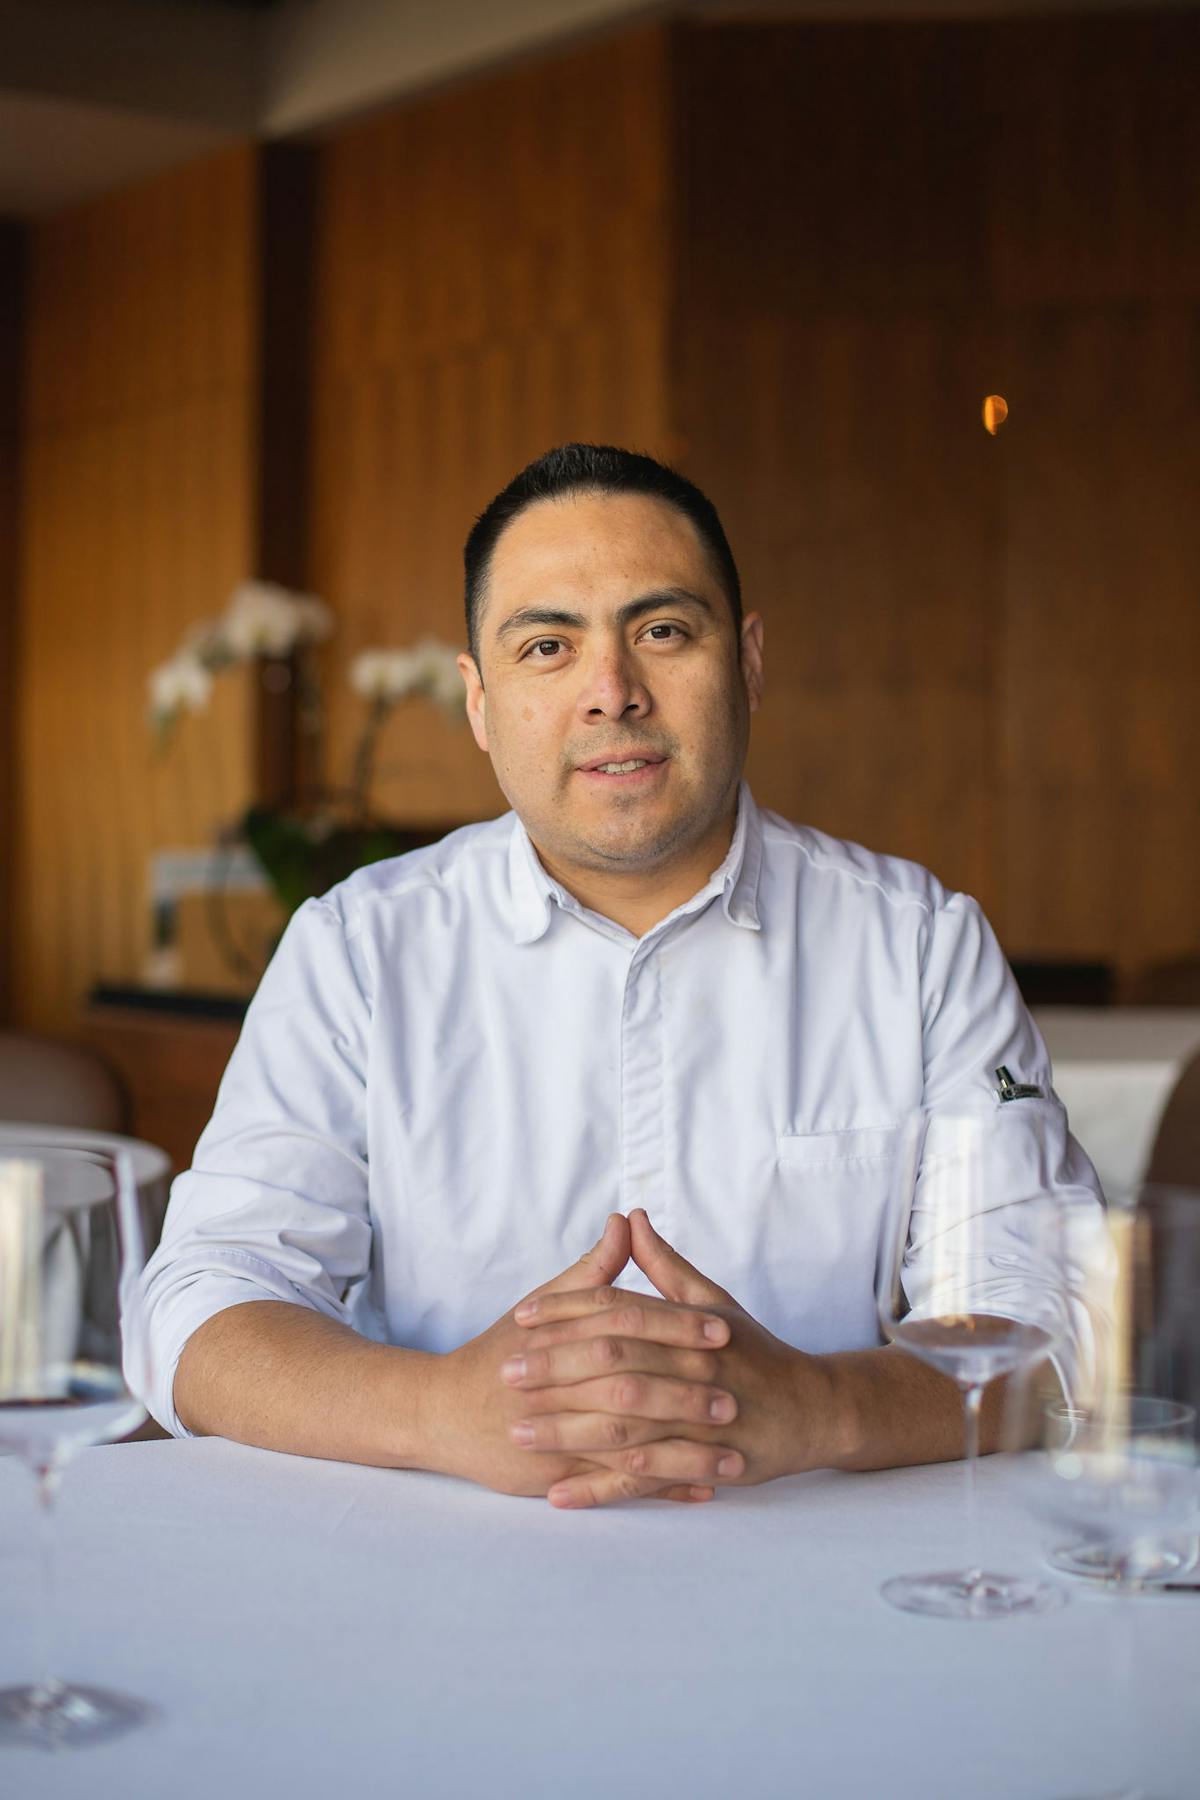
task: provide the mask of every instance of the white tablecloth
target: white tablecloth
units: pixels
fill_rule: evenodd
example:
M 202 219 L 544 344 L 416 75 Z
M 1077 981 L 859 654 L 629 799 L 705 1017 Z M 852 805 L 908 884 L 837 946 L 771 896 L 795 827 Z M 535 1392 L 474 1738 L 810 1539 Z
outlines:
M 1073 1132 L 1095 1164 L 1105 1193 L 1115 1197 L 1135 1186 L 1144 1177 L 1163 1110 L 1183 1067 L 1200 1049 L 1200 1009 L 1158 1009 L 1044 1007 L 1033 1014 L 1052 1058 L 1056 1090 L 1067 1108 Z
M 67 1470 L 62 1495 L 63 1674 L 135 1691 L 162 1709 L 151 1729 L 85 1752 L 0 1751 L 0 1792 L 17 1800 L 266 1800 L 371 1800 L 543 1799 L 726 1800 L 739 1794 L 767 1800 L 1043 1800 L 1112 1788 L 1136 1710 L 1137 1765 L 1155 1794 L 1185 1800 L 1200 1794 L 1200 1595 L 1156 1595 L 1130 1602 L 1139 1672 L 1134 1703 L 1113 1699 L 1114 1600 L 1078 1583 L 1063 1611 L 1038 1618 L 968 1624 L 919 1619 L 890 1610 L 876 1592 L 886 1575 L 958 1562 L 963 1522 L 960 1466 L 850 1476 L 824 1473 L 724 1494 L 702 1509 L 643 1502 L 598 1512 L 558 1513 L 543 1502 L 507 1499 L 447 1478 L 306 1461 L 208 1440 L 93 1449 Z M 31 1478 L 18 1463 L 0 1460 L 0 1685 L 28 1676 L 35 1587 Z M 982 1525 L 991 1566 L 1037 1567 L 1041 1533 L 1006 1495 L 1004 1465 L 994 1458 L 982 1467 Z

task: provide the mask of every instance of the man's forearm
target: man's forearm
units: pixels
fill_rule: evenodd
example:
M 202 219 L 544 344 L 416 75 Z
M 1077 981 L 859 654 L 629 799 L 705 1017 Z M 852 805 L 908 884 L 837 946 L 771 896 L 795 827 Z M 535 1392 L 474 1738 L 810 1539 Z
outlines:
M 833 1399 L 833 1433 L 829 1466 L 857 1470 L 868 1470 L 953 1460 L 964 1455 L 964 1406 L 962 1394 L 953 1380 L 892 1346 L 826 1355 L 820 1359 L 829 1377 Z M 995 1380 L 985 1392 L 980 1421 L 980 1448 L 984 1453 L 998 1448 L 1003 1431 L 1004 1382 Z M 811 1461 L 801 1461 L 800 1467 L 812 1467 Z
M 216 1435 L 293 1454 L 392 1467 L 421 1467 L 425 1409 L 431 1366 L 441 1359 L 427 1353 L 379 1345 L 312 1309 L 280 1301 L 250 1301 L 222 1310 L 199 1327 L 186 1344 L 175 1377 L 174 1400 L 181 1422 L 196 1435 Z

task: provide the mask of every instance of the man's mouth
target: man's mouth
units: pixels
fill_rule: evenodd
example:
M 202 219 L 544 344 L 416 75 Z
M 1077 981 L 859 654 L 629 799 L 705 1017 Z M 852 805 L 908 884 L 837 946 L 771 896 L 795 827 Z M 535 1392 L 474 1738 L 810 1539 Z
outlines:
M 579 773 L 598 781 L 628 782 L 653 779 L 655 772 L 665 765 L 666 759 L 658 755 L 649 753 L 641 755 L 636 754 L 621 758 L 614 757 L 595 759 L 579 767 Z

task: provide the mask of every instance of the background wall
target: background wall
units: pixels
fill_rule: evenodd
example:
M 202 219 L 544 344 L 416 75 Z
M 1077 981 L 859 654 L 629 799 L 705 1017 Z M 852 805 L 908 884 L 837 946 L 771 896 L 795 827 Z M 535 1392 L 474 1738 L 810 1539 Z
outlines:
M 154 759 L 146 716 L 146 675 L 196 619 L 216 611 L 251 564 L 256 500 L 256 190 L 253 152 L 243 149 L 60 215 L 31 232 L 27 330 L 17 748 L 15 1015 L 42 1028 L 69 1030 L 84 992 L 99 975 L 136 974 L 148 943 L 147 860 L 152 847 L 206 843 L 249 800 L 251 745 L 249 689 L 235 676 L 220 684 L 203 731 L 182 732 L 168 763 Z
M 325 668 L 330 705 L 328 776 L 342 778 L 360 714 L 342 679 L 353 650 L 431 632 L 461 642 L 460 553 L 466 525 L 526 459 L 567 436 L 616 439 L 670 456 L 713 490 L 768 631 L 770 685 L 750 765 L 759 798 L 784 812 L 924 861 L 985 901 L 1011 954 L 1110 957 L 1128 968 L 1200 944 L 1200 846 L 1193 826 L 1197 735 L 1200 401 L 1198 119 L 1188 78 L 1200 48 L 1197 22 L 1169 14 L 1017 23 L 721 25 L 644 29 L 501 71 L 336 131 L 315 148 L 306 574 L 340 616 Z M 19 620 L 17 1015 L 62 1029 L 93 979 L 136 975 L 146 943 L 145 862 L 152 847 L 204 842 L 250 798 L 256 764 L 250 693 L 226 678 L 208 720 L 190 722 L 163 767 L 151 763 L 144 726 L 144 676 L 191 620 L 216 611 L 262 549 L 260 154 L 248 147 L 35 224 L 30 230 Z M 502 803 L 470 736 L 418 706 L 387 728 L 378 805 L 413 821 L 485 817 Z M 1007 393 L 1013 416 L 996 441 L 978 421 L 985 392 Z
M 761 796 L 786 813 L 923 861 L 985 902 L 1011 955 L 1105 958 L 1128 968 L 1200 945 L 1200 850 L 1193 771 L 1200 766 L 1200 616 L 1195 573 L 1200 556 L 1200 128 L 1192 98 L 1200 44 L 1196 19 L 1165 14 L 1010 23 L 712 28 L 683 36 L 686 145 L 678 395 L 689 469 L 720 498 L 751 594 L 767 612 L 771 687 L 751 766 Z M 994 442 L 980 427 L 980 400 L 991 390 L 1009 397 L 1010 423 Z
M 344 778 L 361 708 L 341 679 L 348 655 L 369 644 L 408 642 L 425 631 L 463 643 L 461 547 L 470 522 L 513 473 L 551 444 L 573 438 L 626 441 L 660 454 L 670 451 L 666 355 L 671 243 L 669 37 L 649 30 L 507 73 L 337 135 L 322 151 L 317 208 L 312 581 L 339 612 L 340 630 L 327 658 L 331 772 Z M 459 821 L 502 811 L 505 803 L 468 730 L 447 726 L 424 701 L 393 718 L 384 743 L 377 799 L 381 808 L 415 820 Z

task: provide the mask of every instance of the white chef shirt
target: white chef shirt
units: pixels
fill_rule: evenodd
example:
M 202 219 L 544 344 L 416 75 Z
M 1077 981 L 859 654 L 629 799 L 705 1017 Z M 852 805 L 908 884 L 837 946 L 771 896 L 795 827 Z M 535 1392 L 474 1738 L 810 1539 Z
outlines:
M 660 1233 L 784 1341 L 817 1354 L 879 1344 L 873 1280 L 898 1129 L 914 1108 L 994 1108 L 1005 1117 L 989 1191 L 1054 1191 L 1090 1211 L 1097 1207 L 1094 1171 L 1069 1134 L 1044 1047 L 980 907 L 913 863 L 863 850 L 759 809 L 743 783 L 731 850 L 704 888 L 640 938 L 581 904 L 546 874 L 517 815 L 460 829 L 433 846 L 365 868 L 295 914 L 253 1000 L 191 1170 L 175 1180 L 162 1240 L 144 1275 L 148 1358 L 131 1353 L 129 1376 L 158 1421 L 185 1436 L 171 1401 L 175 1367 L 188 1336 L 211 1315 L 244 1301 L 274 1299 L 309 1306 L 380 1341 L 446 1353 L 475 1335 L 596 1242 L 608 1213 L 644 1205 Z M 1044 1095 L 1000 1105 L 995 1072 L 1000 1064 Z M 632 1263 L 619 1285 L 654 1291 Z M 904 1285 L 918 1294 L 922 1272 L 911 1252 Z

